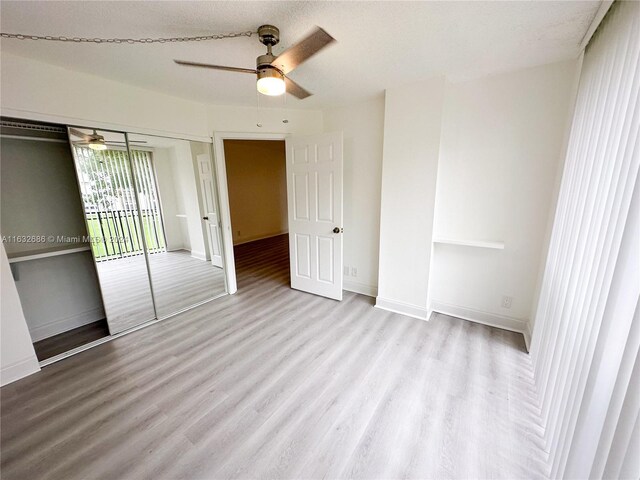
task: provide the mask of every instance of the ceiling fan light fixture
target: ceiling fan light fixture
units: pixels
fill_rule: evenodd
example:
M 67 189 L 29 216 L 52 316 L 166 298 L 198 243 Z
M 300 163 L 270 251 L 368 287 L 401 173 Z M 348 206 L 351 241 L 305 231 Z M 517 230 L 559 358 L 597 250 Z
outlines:
M 89 148 L 93 150 L 100 151 L 105 150 L 107 149 L 107 145 L 103 141 L 99 140 L 94 140 L 96 141 L 91 141 L 88 145 Z
M 258 76 L 257 83 L 257 89 L 259 93 L 269 96 L 278 96 L 284 94 L 286 91 L 286 87 L 283 74 L 274 68 L 265 68 L 258 70 L 257 75 Z

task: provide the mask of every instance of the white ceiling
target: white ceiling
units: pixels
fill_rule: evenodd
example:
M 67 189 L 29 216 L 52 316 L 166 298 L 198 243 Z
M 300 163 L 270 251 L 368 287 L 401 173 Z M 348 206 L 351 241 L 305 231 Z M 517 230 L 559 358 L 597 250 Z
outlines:
M 322 26 L 339 42 L 321 52 L 291 74 L 292 78 L 316 95 L 301 101 L 288 96 L 285 106 L 296 108 L 315 108 L 344 105 L 378 94 L 386 88 L 442 74 L 454 79 L 465 79 L 576 57 L 579 52 L 579 45 L 599 7 L 599 1 L 537 1 L 405 2 L 240 2 L 143 1 L 139 2 L 1 1 L 1 32 L 90 37 L 148 37 L 191 36 L 252 30 L 265 23 L 275 24 L 281 31 L 281 43 L 273 50 L 277 54 L 300 39 L 315 25 Z M 182 67 L 173 63 L 173 58 L 202 62 L 254 68 L 256 57 L 264 52 L 264 48 L 255 37 L 192 43 L 140 45 L 98 45 L 2 39 L 1 50 L 205 103 L 240 105 L 256 105 L 255 78 L 251 75 Z M 270 99 L 269 105 L 283 105 L 284 99 Z

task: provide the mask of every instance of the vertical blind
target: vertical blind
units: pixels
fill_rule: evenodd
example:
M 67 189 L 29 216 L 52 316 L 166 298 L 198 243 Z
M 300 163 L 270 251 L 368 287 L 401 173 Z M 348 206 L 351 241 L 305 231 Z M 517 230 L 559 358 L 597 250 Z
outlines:
M 640 3 L 619 1 L 614 3 L 593 36 L 585 52 L 572 127 L 537 311 L 531 349 L 533 358 L 551 477 L 583 478 L 604 476 L 598 457 L 611 452 L 611 446 L 603 445 L 603 432 L 615 413 L 611 401 L 621 394 L 631 393 L 632 375 L 621 375 L 625 362 L 635 362 L 638 346 L 630 343 L 634 311 L 620 310 L 621 303 L 613 303 L 619 288 L 638 305 L 638 267 L 624 270 L 621 254 L 623 245 L 634 232 L 629 221 L 637 212 L 635 207 L 640 152 L 638 148 L 639 112 L 638 106 L 640 39 Z M 598 379 L 603 370 L 604 361 L 613 379 L 609 386 Z M 616 283 L 619 275 L 627 275 L 625 282 Z M 623 340 L 616 343 L 611 341 L 615 333 Z
M 94 151 L 87 147 L 75 146 L 83 203 L 93 252 L 97 261 L 111 260 L 144 253 L 144 243 L 150 253 L 165 252 L 165 239 L 155 178 L 150 151 L 131 150 L 131 165 L 125 151 L 115 150 Z M 136 194 L 140 209 L 137 208 Z

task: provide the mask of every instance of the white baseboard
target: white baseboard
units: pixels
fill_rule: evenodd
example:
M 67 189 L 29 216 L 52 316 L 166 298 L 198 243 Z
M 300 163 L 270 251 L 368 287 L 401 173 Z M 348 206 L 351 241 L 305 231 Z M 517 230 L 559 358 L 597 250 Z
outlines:
M 174 252 L 185 251 L 190 253 L 190 250 L 184 247 L 180 247 L 170 248 L 166 247 L 166 252 Z
M 429 319 L 427 307 L 425 307 L 414 305 L 392 300 L 377 296 L 375 307 L 385 310 L 415 318 L 425 321 Z
M 206 253 L 203 251 L 198 251 L 192 250 L 191 253 L 191 257 L 195 258 L 199 260 L 206 261 L 207 259 Z
M 377 294 L 377 286 L 374 286 L 358 282 L 347 280 L 343 281 L 343 290 L 352 292 L 368 296 L 376 298 Z
M 496 314 L 465 307 L 443 303 L 438 301 L 431 301 L 431 310 L 443 314 L 486 325 L 520 333 L 525 337 L 525 342 L 528 350 L 530 337 L 528 320 L 519 318 Z
M 0 386 L 3 386 L 40 371 L 40 366 L 34 353 L 33 355 L 20 361 L 4 366 L 0 371 Z
M 233 243 L 234 246 L 240 245 L 251 242 L 265 239 L 286 234 L 289 232 L 287 231 L 281 231 L 279 232 L 271 233 L 252 236 L 246 237 L 241 237 L 240 239 L 236 239 Z
M 523 334 L 525 341 L 525 345 L 528 353 L 529 351 L 530 353 L 531 335 L 532 337 L 531 329 L 531 325 L 529 320 L 528 319 L 525 323 L 525 329 L 523 333 Z
M 105 318 L 105 312 L 101 306 L 67 317 L 56 319 L 41 325 L 29 329 L 32 341 L 35 342 L 82 326 Z

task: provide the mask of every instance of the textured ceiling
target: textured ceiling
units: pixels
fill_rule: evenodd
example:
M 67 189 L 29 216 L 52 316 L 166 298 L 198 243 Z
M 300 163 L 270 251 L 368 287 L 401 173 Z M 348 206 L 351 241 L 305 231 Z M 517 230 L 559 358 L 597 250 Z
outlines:
M 275 24 L 281 31 L 281 43 L 273 50 L 277 54 L 300 39 L 315 25 L 322 26 L 339 41 L 291 73 L 291 77 L 316 95 L 303 101 L 287 96 L 286 107 L 315 108 L 345 105 L 378 94 L 386 88 L 441 74 L 457 79 L 465 79 L 576 57 L 579 52 L 579 45 L 599 6 L 599 1 L 354 2 L 168 2 L 155 1 L 133 2 L 1 1 L 1 31 L 12 33 L 98 37 L 145 37 L 190 36 L 252 30 L 265 23 Z M 0 50 L 205 103 L 240 105 L 256 105 L 255 79 L 251 75 L 195 69 L 174 65 L 172 58 L 253 68 L 257 57 L 265 50 L 255 37 L 182 44 L 125 45 L 74 44 L 3 39 Z M 283 98 L 263 100 L 265 106 L 283 105 Z

